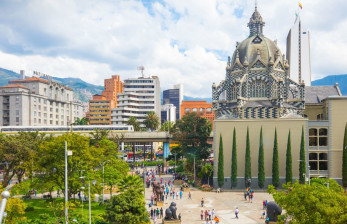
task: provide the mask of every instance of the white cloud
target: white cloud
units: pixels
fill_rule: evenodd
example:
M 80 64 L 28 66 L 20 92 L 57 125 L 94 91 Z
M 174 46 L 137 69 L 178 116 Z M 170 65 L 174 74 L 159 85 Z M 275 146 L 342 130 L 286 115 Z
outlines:
M 163 89 L 171 88 L 173 83 L 184 83 L 185 95 L 205 97 L 211 97 L 211 83 L 218 83 L 224 78 L 227 55 L 232 55 L 236 41 L 241 41 L 248 36 L 247 22 L 254 10 L 254 0 L 232 0 L 163 0 L 142 2 L 134 0 L 104 0 L 100 1 L 84 0 L 72 0 L 51 1 L 35 0 L 29 1 L 19 0 L 15 1 L 5 0 L 0 2 L 0 66 L 17 71 L 24 69 L 30 71 L 35 70 L 61 77 L 76 77 L 101 86 L 104 78 L 108 78 L 113 74 L 120 74 L 122 79 L 136 76 L 141 73 L 135 69 L 139 65 L 144 65 L 146 75 L 158 75 Z M 346 11 L 347 5 L 344 0 L 325 1 L 321 0 L 304 0 L 301 15 L 302 21 L 311 32 L 311 55 L 313 80 L 329 74 L 339 74 L 346 73 L 347 43 L 347 16 Z M 264 34 L 271 39 L 277 39 L 282 52 L 285 53 L 285 42 L 287 34 L 295 19 L 295 11 L 298 10 L 297 2 L 290 0 L 263 0 L 258 2 L 258 8 L 266 23 Z

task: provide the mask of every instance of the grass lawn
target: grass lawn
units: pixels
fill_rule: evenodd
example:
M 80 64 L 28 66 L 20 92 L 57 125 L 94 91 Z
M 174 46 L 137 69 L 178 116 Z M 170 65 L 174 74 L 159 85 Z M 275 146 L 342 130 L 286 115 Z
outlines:
M 49 203 L 53 200 L 56 205 L 57 205 L 62 202 L 64 202 L 64 198 L 55 198 L 51 200 L 49 199 L 32 199 L 24 200 L 24 202 L 28 205 L 26 206 L 34 207 L 34 211 L 29 211 L 25 213 L 25 217 L 26 216 L 28 221 L 34 219 L 38 218 L 40 214 L 47 214 L 51 217 L 54 217 L 53 209 L 48 207 Z M 98 202 L 92 202 L 91 204 L 92 218 L 96 216 L 101 215 L 105 213 L 105 207 L 101 205 L 101 207 Z M 82 204 L 79 204 L 81 205 L 70 210 L 69 211 L 69 217 L 71 218 L 75 218 L 80 221 L 82 214 Z M 84 201 L 83 206 L 83 216 L 84 220 L 87 220 L 89 215 L 88 208 L 88 201 Z M 62 217 L 64 217 L 64 213 L 62 211 Z M 68 200 L 73 202 L 73 199 Z M 76 199 L 76 201 L 80 201 L 78 200 Z

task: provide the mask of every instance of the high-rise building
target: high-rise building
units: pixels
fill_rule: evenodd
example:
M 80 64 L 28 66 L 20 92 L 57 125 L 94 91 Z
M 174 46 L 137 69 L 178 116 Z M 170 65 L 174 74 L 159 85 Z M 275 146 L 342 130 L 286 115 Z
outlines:
M 176 108 L 176 119 L 177 121 L 180 117 L 180 109 L 183 99 L 183 85 L 181 84 L 176 84 L 178 85 L 174 85 L 174 88 L 163 91 L 163 104 L 173 104 Z
M 74 122 L 76 118 L 82 118 L 83 114 L 83 110 L 82 105 L 73 101 L 73 90 L 68 87 L 42 78 L 34 77 L 24 78 L 24 72 L 21 71 L 21 79 L 19 80 L 10 81 L 9 85 L 0 87 L 0 126 L 38 126 L 69 125 Z
M 161 123 L 162 125 L 165 121 L 169 121 L 175 123 L 176 121 L 176 107 L 172 104 L 164 104 L 166 105 L 161 105 Z
M 120 76 L 118 75 L 112 75 L 112 78 L 110 79 L 105 79 L 104 82 L 104 90 L 102 93 L 102 95 L 106 97 L 106 99 L 114 101 L 114 107 L 117 107 L 117 94 L 123 92 L 123 83 L 124 82 L 120 81 Z
M 208 119 L 211 123 L 213 126 L 213 120 L 215 119 L 215 115 L 213 111 L 212 104 L 213 103 L 208 103 L 205 101 L 183 101 L 181 107 L 181 117 L 182 117 L 186 114 L 191 112 L 195 112 L 199 114 L 200 114 L 201 117 Z
M 88 116 L 91 125 L 107 125 L 111 124 L 111 109 L 117 107 L 117 94 L 123 92 L 123 82 L 120 81 L 120 75 L 113 75 L 111 79 L 104 79 L 104 90 L 101 95 L 94 95 L 92 100 L 89 101 L 89 112 Z
M 153 110 L 160 120 L 161 114 L 161 106 L 160 102 L 161 100 L 161 95 L 159 78 L 157 76 L 147 77 L 131 78 L 124 80 L 124 92 L 118 94 L 118 104 L 117 108 L 112 109 L 112 124 L 126 124 L 127 120 L 132 116 L 137 118 L 138 121 L 143 122 L 147 113 Z
M 290 30 L 287 37 L 287 57 L 290 65 L 289 70 L 290 78 L 298 83 L 304 82 L 306 86 L 311 86 L 311 71 L 310 48 L 310 35 L 309 31 L 304 28 L 301 21 L 300 16 L 298 15 L 293 26 Z

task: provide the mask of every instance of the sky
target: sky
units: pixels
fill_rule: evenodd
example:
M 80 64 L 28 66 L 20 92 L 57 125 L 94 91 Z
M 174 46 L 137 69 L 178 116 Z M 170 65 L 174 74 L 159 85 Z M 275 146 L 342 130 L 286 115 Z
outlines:
M 0 0 L 0 67 L 18 72 L 24 69 L 29 76 L 35 71 L 58 77 L 74 77 L 98 85 L 103 85 L 103 80 L 117 74 L 121 76 L 121 80 L 140 76 L 141 72 L 136 68 L 143 65 L 145 76 L 159 76 L 162 90 L 168 89 L 179 82 L 184 85 L 184 95 L 195 97 L 211 97 L 211 87 L 214 82 L 218 84 L 225 76 L 225 69 L 228 56 L 233 54 L 236 44 L 247 38 L 249 33 L 247 24 L 254 10 L 256 0 L 58 0 Z M 318 79 L 327 75 L 347 74 L 347 0 L 301 0 L 302 10 L 298 9 L 298 0 L 258 0 L 258 9 L 265 22 L 264 35 L 273 40 L 277 40 L 282 53 L 286 53 L 286 37 L 295 20 L 295 13 L 299 10 L 303 26 L 311 32 L 311 50 L 312 80 Z

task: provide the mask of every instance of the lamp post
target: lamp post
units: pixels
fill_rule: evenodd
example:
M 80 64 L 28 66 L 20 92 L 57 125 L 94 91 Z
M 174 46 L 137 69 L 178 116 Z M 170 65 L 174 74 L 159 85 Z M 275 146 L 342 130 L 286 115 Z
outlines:
M 88 202 L 89 206 L 89 224 L 91 224 L 91 202 L 90 187 L 90 179 L 87 177 L 83 176 L 79 178 L 84 179 L 86 179 L 84 178 L 88 179 L 88 200 L 89 204 Z
M 2 200 L 1 198 L 0 210 L 0 224 L 2 223 L 3 216 L 4 218 L 6 215 L 5 211 L 7 200 L 10 196 L 10 193 L 6 190 L 7 191 L 3 191 L 1 195 Z
M 177 153 L 173 153 L 175 157 L 175 170 L 174 168 L 176 174 L 176 159 Z

